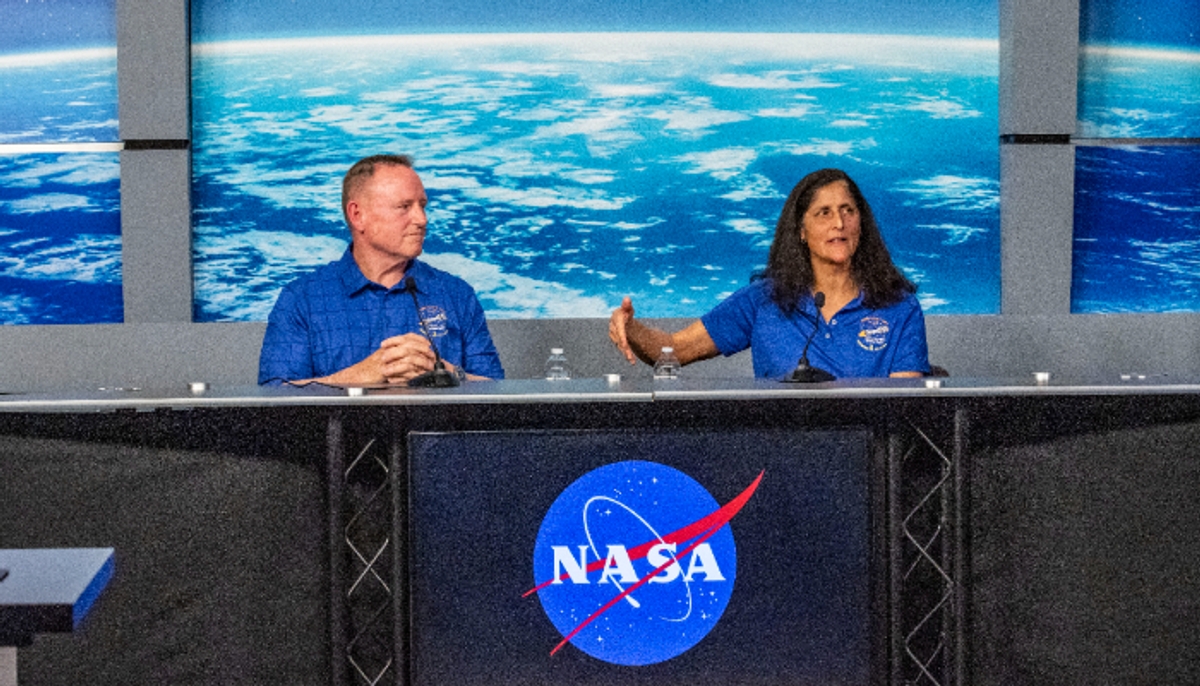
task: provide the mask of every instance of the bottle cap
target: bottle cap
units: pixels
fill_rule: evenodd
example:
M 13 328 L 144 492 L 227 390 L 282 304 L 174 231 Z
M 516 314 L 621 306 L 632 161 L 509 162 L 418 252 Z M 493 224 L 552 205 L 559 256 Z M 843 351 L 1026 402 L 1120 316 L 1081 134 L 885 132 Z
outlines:
M 673 353 L 673 347 L 667 346 L 665 346 L 661 348 L 661 352 L 664 353 Z
M 554 355 L 562 355 L 565 349 L 561 348 L 551 348 L 550 352 Z

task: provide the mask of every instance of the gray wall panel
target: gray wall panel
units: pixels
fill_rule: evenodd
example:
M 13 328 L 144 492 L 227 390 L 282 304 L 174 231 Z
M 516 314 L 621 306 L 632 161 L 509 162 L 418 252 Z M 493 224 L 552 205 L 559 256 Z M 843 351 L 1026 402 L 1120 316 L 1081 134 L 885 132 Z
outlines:
M 953 377 L 991 377 L 1024 378 L 1037 371 L 1049 371 L 1055 376 L 1100 380 L 1116 378 L 1123 373 L 1186 375 L 1200 371 L 1200 342 L 1193 333 L 1200 328 L 1200 314 L 1146 314 L 1142 315 L 1119 315 L 929 316 L 927 322 L 931 363 L 947 368 Z M 521 321 L 503 320 L 489 323 L 509 378 L 533 378 L 539 376 L 550 347 L 563 347 L 577 375 L 594 378 L 608 373 L 650 377 L 650 367 L 640 364 L 630 367 L 607 340 L 607 320 L 586 319 L 578 320 Z M 749 353 L 697 363 L 685 369 L 684 374 L 705 377 L 733 377 L 753 375 Z M 675 331 L 691 321 L 683 319 L 651 320 L 656 326 Z
M 1074 148 L 1070 145 L 1043 145 L 1007 144 L 1001 146 L 1002 315 L 1044 314 L 1049 315 L 1069 314 L 1070 309 L 1071 268 L 1074 212 Z
M 200 381 L 230 385 L 254 384 L 257 374 L 257 356 L 265 324 L 150 324 L 0 327 L 0 392 L 89 390 L 101 387 L 131 387 L 186 390 L 189 382 Z
M 182 146 L 178 149 L 128 149 L 121 154 L 122 234 L 122 271 L 126 323 L 191 322 L 193 292 L 191 263 L 190 152 Z M 179 0 L 117 0 L 120 135 L 123 141 L 187 141 L 190 137 L 190 60 L 188 2 Z
M 163 324 L 0 327 L 0 392 L 89 390 L 101 387 L 129 387 L 184 390 L 194 380 L 225 386 L 255 384 L 264 323 Z M 992 377 L 1023 378 L 1036 371 L 1047 371 L 1058 377 L 1098 381 L 1115 380 L 1121 373 L 1166 374 L 1176 378 L 1200 374 L 1200 314 L 1147 314 L 1143 315 L 1003 316 L 931 316 L 928 321 L 931 361 L 948 369 L 953 377 Z M 606 340 L 607 320 L 590 320 L 494 321 L 489 324 L 509 378 L 538 378 L 550 346 L 563 346 L 578 377 L 598 377 L 606 373 L 649 377 L 648 366 L 629 366 Z M 707 377 L 745 377 L 752 374 L 749 353 L 697 363 L 685 369 L 684 374 Z M 686 320 L 653 320 L 653 324 L 676 328 Z
M 1124 373 L 1145 374 L 1165 374 L 1177 378 L 1196 375 L 1200 370 L 1200 343 L 1194 334 L 1200 327 L 1200 314 L 1132 314 L 1128 315 L 1008 316 L 930 317 L 928 325 L 931 362 L 948 368 L 953 376 L 990 377 L 1025 377 L 1038 370 L 1088 381 L 1112 381 Z
M 121 154 L 122 234 L 122 276 L 126 323 L 165 322 L 188 322 L 192 321 L 193 285 L 190 216 L 190 153 L 186 150 L 124 150 Z
M 1077 68 L 1079 29 L 1079 0 L 1000 0 L 1000 134 L 1074 134 L 1076 128 Z
M 509 378 L 536 378 L 544 374 L 544 364 L 551 347 L 562 347 L 574 375 L 583 378 L 595 378 L 614 373 L 629 377 L 651 377 L 651 368 L 641 363 L 631 366 L 607 339 L 608 319 L 561 319 L 532 321 L 522 320 L 502 320 L 489 322 L 489 326 Z M 749 355 L 741 354 L 730 358 L 718 358 L 693 365 L 685 370 L 685 374 L 700 376 L 748 376 L 752 374 Z M 687 319 L 664 319 L 647 321 L 665 330 L 674 331 L 681 329 L 692 321 Z
M 188 3 L 184 0 L 117 0 L 118 84 L 119 99 L 120 135 L 123 140 L 187 140 L 190 135 L 190 65 Z

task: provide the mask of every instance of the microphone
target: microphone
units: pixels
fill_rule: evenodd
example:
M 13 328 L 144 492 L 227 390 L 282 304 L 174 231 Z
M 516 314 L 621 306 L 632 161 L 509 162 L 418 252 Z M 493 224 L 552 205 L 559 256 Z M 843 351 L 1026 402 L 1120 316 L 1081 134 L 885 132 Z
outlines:
M 814 329 L 807 338 L 798 364 L 794 371 L 781 381 L 793 383 L 811 383 L 824 382 L 836 380 L 835 376 L 824 370 L 810 365 L 807 356 L 807 352 L 812 341 L 819 330 L 819 325 L 822 318 L 820 311 L 825 302 L 825 296 L 823 292 L 818 292 L 813 295 L 813 301 L 817 311 L 817 317 L 814 323 Z
M 434 368 L 411 379 L 406 383 L 410 387 L 439 388 L 457 387 L 461 383 L 456 375 L 447 370 L 422 314 L 416 294 L 416 287 L 414 278 L 409 276 L 405 278 L 404 290 L 408 292 L 412 298 L 422 332 L 429 341 L 435 357 Z

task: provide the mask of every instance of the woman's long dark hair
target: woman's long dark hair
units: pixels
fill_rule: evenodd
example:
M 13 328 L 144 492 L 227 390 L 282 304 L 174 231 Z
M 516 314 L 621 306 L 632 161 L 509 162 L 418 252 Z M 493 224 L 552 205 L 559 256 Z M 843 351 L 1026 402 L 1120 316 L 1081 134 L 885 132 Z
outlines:
M 857 185 L 845 172 L 837 169 L 821 169 L 807 175 L 793 188 L 781 211 L 765 269 L 754 275 L 753 280 L 768 279 L 771 285 L 771 299 L 785 314 L 795 312 L 802 295 L 811 292 L 815 280 L 808 246 L 800 237 L 803 219 L 818 189 L 839 181 L 845 181 L 860 213 L 860 237 L 857 249 L 851 260 L 851 276 L 863 292 L 863 304 L 871 308 L 885 307 L 900 301 L 908 294 L 915 293 L 916 287 L 893 264 L 870 207 Z

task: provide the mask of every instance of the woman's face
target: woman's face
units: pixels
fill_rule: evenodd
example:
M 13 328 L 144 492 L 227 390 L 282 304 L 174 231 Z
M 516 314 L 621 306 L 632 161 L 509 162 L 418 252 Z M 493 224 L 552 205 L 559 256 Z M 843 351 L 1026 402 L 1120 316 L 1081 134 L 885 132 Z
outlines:
M 801 229 L 801 240 L 808 245 L 814 268 L 820 262 L 832 265 L 848 266 L 856 250 L 860 239 L 860 216 L 859 209 L 845 181 L 836 181 L 818 189 L 804 214 Z

